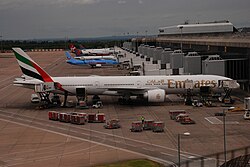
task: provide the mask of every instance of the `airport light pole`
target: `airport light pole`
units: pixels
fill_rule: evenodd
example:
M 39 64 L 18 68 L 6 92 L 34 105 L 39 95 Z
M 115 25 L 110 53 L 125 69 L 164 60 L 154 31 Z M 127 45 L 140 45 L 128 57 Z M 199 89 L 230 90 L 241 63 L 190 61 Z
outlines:
M 183 47 L 182 44 L 183 46 L 182 39 L 182 34 L 183 26 L 179 26 L 179 27 L 181 34 L 181 53 L 183 49 Z
M 2 40 L 3 36 L 1 35 L 0 34 L 1 42 L 1 53 L 3 53 L 3 38 Z
M 234 109 L 236 107 L 228 107 L 230 108 L 223 109 L 223 132 L 224 146 L 224 167 L 227 167 L 227 155 L 226 140 L 226 124 L 225 123 L 226 119 L 226 115 L 225 110 L 229 111 L 227 110 L 232 109 Z
M 181 147 L 180 143 L 180 139 L 182 135 L 185 136 L 190 136 L 190 133 L 188 132 L 186 132 L 182 134 L 178 133 L 178 167 L 182 166 L 181 165 L 180 162 L 181 160 L 181 158 L 180 155 L 181 157 L 180 152 L 180 147 Z
M 137 34 L 136 37 L 136 50 L 138 53 L 138 32 L 135 34 Z

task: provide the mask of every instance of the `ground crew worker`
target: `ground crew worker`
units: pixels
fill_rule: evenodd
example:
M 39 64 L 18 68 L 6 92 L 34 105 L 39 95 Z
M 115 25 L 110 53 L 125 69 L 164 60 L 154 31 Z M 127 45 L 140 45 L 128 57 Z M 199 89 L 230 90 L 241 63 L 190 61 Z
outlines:
M 143 125 L 145 119 L 144 116 L 141 116 L 141 119 Z

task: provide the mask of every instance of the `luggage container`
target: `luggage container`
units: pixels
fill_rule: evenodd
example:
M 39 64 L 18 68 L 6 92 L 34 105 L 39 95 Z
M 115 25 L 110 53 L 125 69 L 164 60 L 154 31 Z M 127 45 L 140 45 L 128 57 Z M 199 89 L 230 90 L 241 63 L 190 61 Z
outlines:
M 85 117 L 84 116 L 76 115 L 71 115 L 71 123 L 74 124 L 82 125 L 85 124 Z
M 64 115 L 68 113 L 59 113 L 59 121 L 61 122 L 65 122 L 65 116 Z
M 154 122 L 152 130 L 154 131 L 152 132 L 164 132 L 164 128 L 165 126 L 164 122 L 160 121 L 156 121 L 158 122 Z
M 85 118 L 85 122 L 87 122 L 88 119 L 87 114 L 88 113 L 78 113 L 79 116 L 83 116 Z
M 184 110 L 170 110 L 169 113 L 170 115 L 170 119 L 175 120 L 177 115 L 182 114 L 186 114 L 186 111 Z
M 64 122 L 69 123 L 71 120 L 71 114 L 67 113 L 65 113 L 64 116 Z
M 80 125 L 84 125 L 86 121 L 85 117 L 83 116 L 77 115 L 76 117 L 77 121 L 76 119 L 76 124 Z
M 100 113 L 96 114 L 96 122 L 104 123 L 106 121 L 105 118 L 105 114 L 103 113 Z
M 153 120 L 144 120 L 143 126 L 143 130 L 152 130 L 154 122 Z
M 48 114 L 49 120 L 53 120 L 57 121 L 58 119 L 59 113 L 56 111 L 49 111 Z
M 140 121 L 134 121 L 133 123 L 132 121 L 132 126 L 130 130 L 132 131 L 130 132 L 141 132 L 143 129 L 142 122 Z
M 57 119 L 61 122 L 66 122 L 66 123 L 70 122 L 71 116 L 71 114 L 65 113 L 59 113 L 59 118 Z
M 52 111 L 50 111 L 49 110 L 48 115 L 49 120 L 52 120 Z
M 79 115 L 71 115 L 70 120 L 72 124 L 76 124 L 77 122 L 77 116 Z
M 94 113 L 89 113 L 88 116 L 88 122 L 91 123 L 95 122 L 96 120 L 96 114 Z

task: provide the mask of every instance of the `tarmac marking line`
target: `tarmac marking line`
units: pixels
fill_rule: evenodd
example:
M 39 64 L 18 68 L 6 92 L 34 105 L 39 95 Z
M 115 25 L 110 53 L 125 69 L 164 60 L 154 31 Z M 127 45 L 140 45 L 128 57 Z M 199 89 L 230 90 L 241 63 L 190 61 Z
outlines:
M 222 124 L 223 122 L 217 118 L 215 117 L 205 117 L 206 120 L 212 124 Z
M 156 150 L 149 149 L 144 147 L 141 148 L 148 151 L 152 151 L 152 152 Z
M 163 152 L 160 152 L 161 154 L 169 156 L 173 156 L 174 158 L 175 155 Z
M 223 122 L 217 118 L 215 117 L 205 117 L 206 120 L 212 124 L 223 124 Z M 226 121 L 225 124 L 239 124 L 239 122 L 237 121 Z

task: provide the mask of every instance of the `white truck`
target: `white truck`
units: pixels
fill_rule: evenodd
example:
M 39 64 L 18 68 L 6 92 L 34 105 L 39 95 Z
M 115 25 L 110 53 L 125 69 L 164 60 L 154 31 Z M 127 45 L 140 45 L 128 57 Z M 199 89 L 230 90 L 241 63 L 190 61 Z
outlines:
M 40 101 L 40 99 L 37 94 L 32 94 L 31 97 L 31 103 L 39 103 Z

